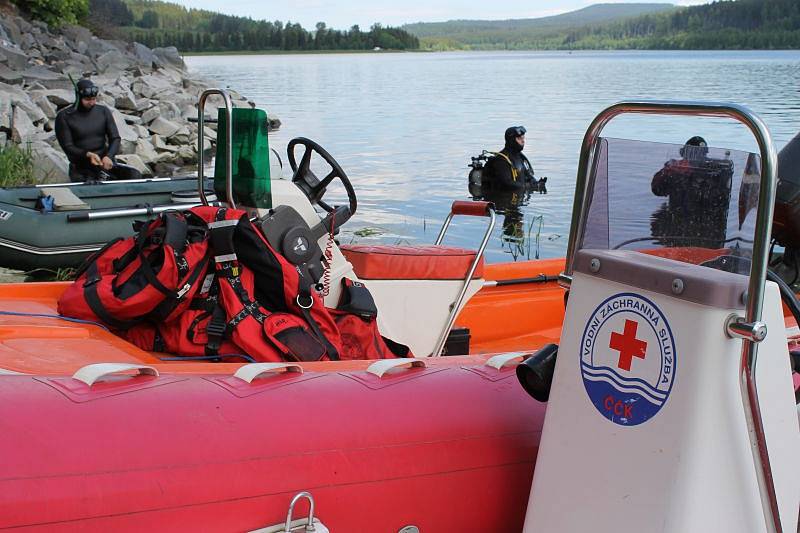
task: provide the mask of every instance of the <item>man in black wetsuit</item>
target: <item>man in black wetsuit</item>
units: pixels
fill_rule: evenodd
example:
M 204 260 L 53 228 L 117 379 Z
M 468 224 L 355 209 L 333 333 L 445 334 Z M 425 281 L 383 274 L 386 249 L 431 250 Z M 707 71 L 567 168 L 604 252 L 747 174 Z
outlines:
M 505 188 L 520 188 L 528 186 L 536 181 L 531 163 L 522 152 L 524 148 L 526 129 L 522 126 L 509 127 L 505 132 L 505 147 L 488 159 L 483 171 L 483 178 L 490 187 Z
M 70 161 L 69 175 L 72 182 L 86 181 L 91 182 L 103 179 L 103 172 L 123 179 L 128 176 L 118 175 L 114 160 L 120 146 L 120 137 L 111 112 L 107 107 L 97 104 L 98 89 L 90 79 L 81 79 L 76 86 L 77 98 L 76 104 L 61 111 L 56 117 L 55 130 L 58 142 Z

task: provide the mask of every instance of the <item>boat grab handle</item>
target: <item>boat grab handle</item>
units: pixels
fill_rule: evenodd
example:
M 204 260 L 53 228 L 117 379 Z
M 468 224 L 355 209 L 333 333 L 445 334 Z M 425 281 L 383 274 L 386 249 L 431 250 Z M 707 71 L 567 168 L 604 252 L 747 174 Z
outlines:
M 500 370 L 515 360 L 520 360 L 520 361 L 530 354 L 522 352 L 513 352 L 511 353 L 507 353 L 496 355 L 487 360 L 485 365 Z
M 234 377 L 244 380 L 248 383 L 252 383 L 256 379 L 267 373 L 277 373 L 278 371 L 299 373 L 303 374 L 303 369 L 299 364 L 293 363 L 252 363 L 241 366 L 234 374 Z
M 382 378 L 386 372 L 392 369 L 408 365 L 410 368 L 417 367 L 426 368 L 427 365 L 423 359 L 411 358 L 401 358 L 397 359 L 388 359 L 377 361 L 369 366 L 366 371 L 380 378 Z
M 93 363 L 85 366 L 76 371 L 72 377 L 84 383 L 90 387 L 102 378 L 115 373 L 133 370 L 137 370 L 140 375 L 160 376 L 158 370 L 151 366 L 123 363 Z
M 467 292 L 472 277 L 480 262 L 496 222 L 496 215 L 494 203 L 485 201 L 454 201 L 437 238 L 435 242 L 436 247 L 441 245 L 454 215 L 462 215 L 488 217 L 490 220 L 481 243 L 473 260 L 466 274 L 461 288 L 456 299 L 451 306 L 448 318 L 439 336 L 431 356 L 436 357 L 440 356 Z
M 453 201 L 451 208 L 451 214 L 456 215 L 478 216 L 482 217 L 489 216 L 489 210 L 494 207 L 493 202 L 483 201 Z
M 226 117 L 226 127 L 224 133 L 224 140 L 226 149 L 225 166 L 226 192 L 226 199 L 230 208 L 236 209 L 233 192 L 232 177 L 233 111 L 233 103 L 228 91 L 221 89 L 207 89 L 200 96 L 198 107 L 198 147 L 198 192 L 203 205 L 210 205 L 205 193 L 204 158 L 204 137 L 205 105 L 207 98 L 213 95 L 220 95 L 224 102 Z M 218 131 L 217 143 L 220 143 L 220 136 Z

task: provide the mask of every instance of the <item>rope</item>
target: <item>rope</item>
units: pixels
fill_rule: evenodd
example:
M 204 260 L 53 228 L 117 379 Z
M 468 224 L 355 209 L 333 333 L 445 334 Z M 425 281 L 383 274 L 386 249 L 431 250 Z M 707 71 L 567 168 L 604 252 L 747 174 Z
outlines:
M 109 331 L 107 327 L 100 323 L 92 321 L 50 314 L 30 313 L 6 311 L 0 311 L 0 315 L 17 316 L 26 317 L 43 318 L 58 319 L 70 322 L 97 326 L 107 331 Z
M 332 214 L 330 229 L 326 246 L 324 253 L 324 257 L 326 262 L 323 273 L 323 289 L 321 293 L 323 298 L 328 296 L 330 289 L 331 266 L 333 254 L 334 235 L 335 227 L 335 209 Z

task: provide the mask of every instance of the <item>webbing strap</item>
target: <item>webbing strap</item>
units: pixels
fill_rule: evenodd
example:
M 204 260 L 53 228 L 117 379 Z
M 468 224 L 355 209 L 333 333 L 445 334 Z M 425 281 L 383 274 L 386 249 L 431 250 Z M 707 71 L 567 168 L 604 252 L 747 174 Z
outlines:
M 175 293 L 175 297 L 168 297 L 156 306 L 154 310 L 147 315 L 149 318 L 160 321 L 166 318 L 178 305 L 181 299 L 191 288 L 196 282 L 201 274 L 205 271 L 209 261 L 210 252 L 208 250 L 203 258 L 197 264 L 189 277 L 185 281 L 182 287 Z
M 188 225 L 185 219 L 181 215 L 174 213 L 165 213 L 163 217 L 165 228 L 165 234 L 163 240 L 164 244 L 171 246 L 178 254 L 183 254 L 187 245 Z
M 502 153 L 503 152 L 498 152 L 494 154 L 502 158 L 510 165 L 511 169 L 512 177 L 513 181 L 517 181 L 518 171 L 510 159 L 507 155 Z
M 137 324 L 140 320 L 125 321 L 117 319 L 111 315 L 102 303 L 97 291 L 97 287 L 101 277 L 99 274 L 96 263 L 91 263 L 87 270 L 86 280 L 83 286 L 84 297 L 90 308 L 101 321 L 113 328 L 119 330 L 126 330 Z
M 320 329 L 319 326 L 311 313 L 311 309 L 313 305 L 313 298 L 310 291 L 310 286 L 306 283 L 305 278 L 301 275 L 299 281 L 299 293 L 297 299 L 297 303 L 303 316 L 317 338 L 325 347 L 329 357 L 332 360 L 339 360 L 339 356 L 338 352 Z M 308 302 L 307 306 L 302 302 Z
M 211 318 L 206 326 L 207 342 L 204 350 L 206 356 L 213 356 L 218 354 L 228 329 L 226 322 L 226 312 L 220 305 L 216 305 L 211 314 Z

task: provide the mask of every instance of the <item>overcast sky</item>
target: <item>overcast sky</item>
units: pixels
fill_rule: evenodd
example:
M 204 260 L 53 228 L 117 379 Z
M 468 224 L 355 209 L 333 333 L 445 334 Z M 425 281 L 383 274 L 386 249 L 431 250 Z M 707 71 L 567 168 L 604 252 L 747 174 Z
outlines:
M 334 28 L 347 29 L 357 23 L 364 30 L 375 22 L 395 26 L 412 22 L 430 22 L 457 19 L 490 19 L 533 18 L 563 13 L 599 3 L 603 0 L 504 0 L 497 3 L 473 0 L 339 0 L 335 2 L 328 0 L 229 0 L 225 2 L 217 0 L 170 0 L 188 7 L 199 8 L 233 15 L 248 16 L 258 21 L 262 19 L 298 22 L 306 29 L 313 29 L 316 23 L 321 21 Z M 708 0 L 672 0 L 679 5 L 692 5 L 708 3 Z M 637 0 L 639 2 L 658 3 L 654 0 Z M 625 0 L 619 3 L 631 3 Z

